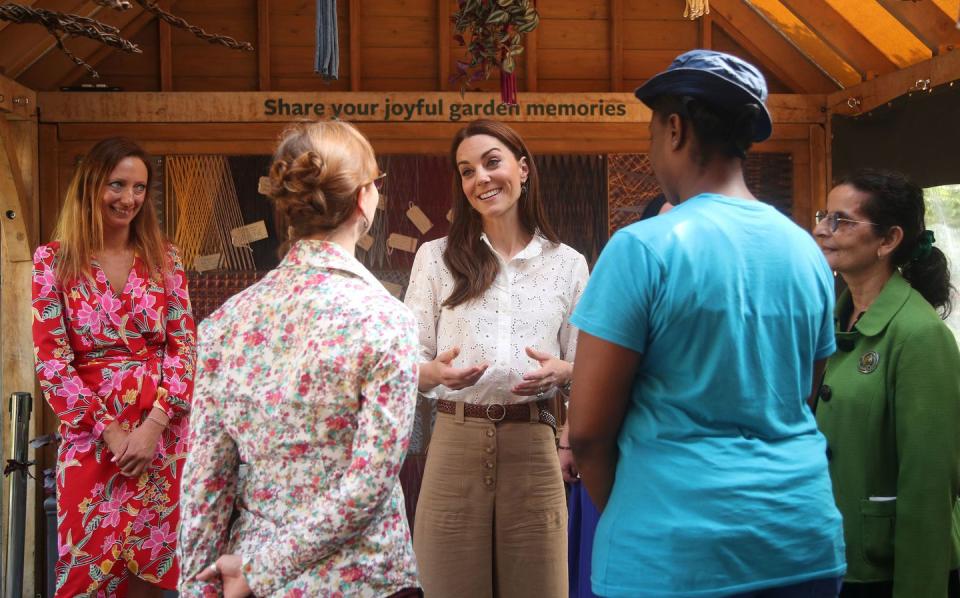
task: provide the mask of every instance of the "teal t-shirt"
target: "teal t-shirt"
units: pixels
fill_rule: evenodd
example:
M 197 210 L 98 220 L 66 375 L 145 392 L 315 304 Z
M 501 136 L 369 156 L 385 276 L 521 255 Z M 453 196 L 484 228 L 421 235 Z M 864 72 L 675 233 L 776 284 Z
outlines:
M 661 216 L 629 226 L 615 234 L 603 251 L 571 321 L 585 332 L 642 354 L 618 442 L 619 456 L 613 489 L 596 531 L 592 567 L 593 592 L 605 596 L 705 597 L 726 595 L 844 574 L 845 566 L 841 517 L 834 503 L 826 459 L 826 444 L 805 401 L 812 386 L 812 365 L 835 352 L 833 324 L 834 286 L 831 271 L 811 236 L 766 203 L 701 193 Z

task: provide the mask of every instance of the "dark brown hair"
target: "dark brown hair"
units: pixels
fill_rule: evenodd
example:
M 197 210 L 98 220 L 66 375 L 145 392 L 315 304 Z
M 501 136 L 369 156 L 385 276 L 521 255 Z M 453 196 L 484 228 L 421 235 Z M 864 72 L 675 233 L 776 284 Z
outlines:
M 101 200 L 110 175 L 121 161 L 129 157 L 140 159 L 147 171 L 147 193 L 139 211 L 130 224 L 129 242 L 144 262 L 151 273 L 169 272 L 172 264 L 166 257 L 166 241 L 160 229 L 153 202 L 155 177 L 152 162 L 140 145 L 125 137 L 111 137 L 98 142 L 82 159 L 69 184 L 52 238 L 59 241 L 56 271 L 59 281 L 67 281 L 89 274 L 91 257 L 103 249 L 103 225 L 101 209 Z
M 454 307 L 479 297 L 492 285 L 499 271 L 499 261 L 490 248 L 481 238 L 483 229 L 481 216 L 473 209 L 463 192 L 462 179 L 457 163 L 457 152 L 460 145 L 466 138 L 478 135 L 486 135 L 496 138 L 506 146 L 518 161 L 525 157 L 529 172 L 525 186 L 527 191 L 521 193 L 518 205 L 520 224 L 527 233 L 541 235 L 556 245 L 560 240 L 548 222 L 539 193 L 538 171 L 532 156 L 520 136 L 510 127 L 500 122 L 482 119 L 473 122 L 458 131 L 453 140 L 450 152 L 450 160 L 455 173 L 452 186 L 453 204 L 453 217 L 443 258 L 454 279 L 454 289 L 442 304 L 446 307 Z

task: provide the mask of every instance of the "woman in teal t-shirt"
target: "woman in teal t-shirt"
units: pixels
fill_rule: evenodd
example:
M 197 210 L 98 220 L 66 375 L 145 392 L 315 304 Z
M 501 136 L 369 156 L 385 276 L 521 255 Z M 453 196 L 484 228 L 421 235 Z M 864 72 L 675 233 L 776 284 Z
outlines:
M 897 172 L 861 171 L 844 180 L 829 193 L 826 211 L 818 213 L 814 234 L 831 267 L 843 278 L 847 288 L 838 300 L 836 313 L 838 352 L 829 359 L 817 403 L 817 420 L 830 445 L 830 470 L 837 503 L 843 515 L 848 569 L 841 597 L 945 598 L 958 596 L 957 577 L 960 524 L 960 359 L 955 338 L 939 316 L 949 313 L 951 288 L 945 255 L 935 246 L 932 232 L 925 229 L 923 191 Z

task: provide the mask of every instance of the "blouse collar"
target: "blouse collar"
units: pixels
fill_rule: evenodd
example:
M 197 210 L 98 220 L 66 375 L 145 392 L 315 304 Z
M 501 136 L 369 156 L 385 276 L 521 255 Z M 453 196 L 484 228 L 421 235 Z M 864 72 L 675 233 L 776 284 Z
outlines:
M 286 267 L 304 266 L 314 268 L 341 271 L 357 277 L 374 286 L 383 286 L 357 259 L 338 244 L 326 241 L 309 239 L 303 239 L 296 242 L 287 253 L 280 265 L 281 268 Z

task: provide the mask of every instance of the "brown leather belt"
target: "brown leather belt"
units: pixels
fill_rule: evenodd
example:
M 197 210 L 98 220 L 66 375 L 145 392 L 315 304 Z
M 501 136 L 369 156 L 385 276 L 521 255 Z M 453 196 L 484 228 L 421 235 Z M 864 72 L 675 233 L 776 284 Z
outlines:
M 464 417 L 481 419 L 485 419 L 495 423 L 503 421 L 530 421 L 530 407 L 528 403 L 504 405 L 500 404 L 489 404 L 485 405 L 468 403 L 464 403 Z M 556 430 L 556 419 L 547 408 L 548 400 L 540 400 L 535 403 L 539 416 L 539 422 L 550 426 Z M 457 402 L 441 399 L 437 399 L 437 411 L 441 413 L 452 414 L 456 413 Z

